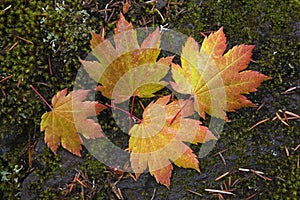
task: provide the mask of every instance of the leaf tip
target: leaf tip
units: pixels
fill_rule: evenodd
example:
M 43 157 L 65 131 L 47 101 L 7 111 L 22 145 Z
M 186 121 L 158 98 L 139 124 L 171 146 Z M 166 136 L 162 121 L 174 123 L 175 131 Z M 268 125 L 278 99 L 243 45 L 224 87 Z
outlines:
M 211 140 L 217 140 L 218 139 L 211 131 L 208 130 L 206 131 L 205 142 L 207 142 Z
M 124 17 L 124 16 L 121 12 L 120 15 L 120 21 L 122 19 L 123 21 Z
M 120 17 L 117 23 L 116 28 L 114 28 L 114 34 L 117 34 L 123 31 L 128 31 L 133 29 L 132 23 L 127 21 L 122 13 L 120 13 Z
M 96 102 L 95 105 L 95 109 L 96 113 L 94 113 L 98 115 L 101 111 L 102 111 L 108 107 L 98 102 Z
M 90 30 L 90 33 L 92 37 L 90 41 L 90 45 L 91 49 L 97 48 L 96 47 L 96 46 L 103 42 L 104 39 L 101 35 L 94 32 Z

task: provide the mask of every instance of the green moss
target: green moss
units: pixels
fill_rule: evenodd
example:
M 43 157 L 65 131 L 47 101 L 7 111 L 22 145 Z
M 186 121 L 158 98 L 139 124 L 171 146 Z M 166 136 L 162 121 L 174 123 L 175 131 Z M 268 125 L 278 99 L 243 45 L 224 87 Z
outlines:
M 50 101 L 53 95 L 59 90 L 66 87 L 71 89 L 77 70 L 80 66 L 77 56 L 85 56 L 89 51 L 89 29 L 96 29 L 97 25 L 93 17 L 88 14 L 82 5 L 82 1 L 61 1 L 56 1 L 60 5 L 55 7 L 48 2 L 38 1 L 7 1 L 0 5 L 0 11 L 12 4 L 9 9 L 0 13 L 0 35 L 5 36 L 0 44 L 0 73 L 1 79 L 11 75 L 12 77 L 0 83 L 1 90 L 0 97 L 0 105 L 1 109 L 0 116 L 1 121 L 0 128 L 0 134 L 1 140 L 15 140 L 14 149 L 4 153 L 0 152 L 1 163 L 3 159 L 3 165 L 1 165 L 1 171 L 10 173 L 10 183 L 6 182 L 0 182 L 1 192 L 5 192 L 4 198 L 20 198 L 21 182 L 27 174 L 28 161 L 27 154 L 28 148 L 27 144 L 28 138 L 35 139 L 42 136 L 39 130 L 39 124 L 41 115 L 47 111 L 47 107 L 34 93 L 30 88 L 30 84 L 34 85 L 45 98 Z M 34 171 L 41 179 L 35 183 L 32 183 L 34 188 L 39 189 L 43 185 L 45 180 L 53 176 L 54 172 L 60 171 L 59 156 L 53 157 L 49 150 L 41 155 L 40 159 L 47 167 L 41 169 L 36 165 Z M 17 174 L 13 171 L 15 166 L 21 164 L 24 166 L 22 171 Z M 49 199 L 53 199 L 51 194 L 54 190 L 50 189 L 42 194 L 43 199 L 48 195 Z M 49 58 L 51 63 L 51 67 L 53 74 L 50 74 Z M 18 184 L 13 180 L 18 177 Z M 14 138 L 20 138 L 23 140 L 18 140 Z
M 50 200 L 55 199 L 57 198 L 57 194 L 56 190 L 55 190 L 52 188 L 48 188 L 40 193 L 38 198 L 36 199 L 43 200 Z
M 4 13 L 0 20 L 0 24 L 5 24 L 5 27 L 0 29 L 0 34 L 5 35 L 5 39 L 1 44 L 0 49 L 4 49 L 2 55 L 5 62 L 1 62 L 1 71 L 0 73 L 3 78 L 10 75 L 14 76 L 1 84 L 2 91 L 0 104 L 2 109 L 1 116 L 5 121 L 1 125 L 0 137 L 6 134 L 22 134 L 25 129 L 27 134 L 32 134 L 34 131 L 34 123 L 39 124 L 41 114 L 46 111 L 46 106 L 33 92 L 30 88 L 30 84 L 34 85 L 46 99 L 50 99 L 59 90 L 66 87 L 71 88 L 78 69 L 80 66 L 77 56 L 85 56 L 89 51 L 89 29 L 94 29 L 89 24 L 97 25 L 93 19 L 82 6 L 81 1 L 55 1 L 59 4 L 55 7 L 41 1 L 17 1 L 19 2 L 6 1 L 5 5 L 1 5 L 0 9 L 4 9 L 6 5 L 14 5 Z M 7 50 L 15 44 L 15 48 Z
M 24 162 L 21 161 L 24 159 L 24 155 L 22 155 L 22 151 L 23 147 L 20 145 L 15 145 L 15 151 L 11 151 L 6 154 L 0 156 L 0 190 L 4 199 L 16 199 L 20 198 L 21 194 L 22 186 L 22 182 L 26 175 L 26 166 Z

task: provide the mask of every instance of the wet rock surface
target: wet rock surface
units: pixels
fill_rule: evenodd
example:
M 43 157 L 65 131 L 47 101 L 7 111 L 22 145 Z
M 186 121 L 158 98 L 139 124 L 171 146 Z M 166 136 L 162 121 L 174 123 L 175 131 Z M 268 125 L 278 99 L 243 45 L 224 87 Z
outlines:
M 48 148 L 41 138 L 37 143 L 34 150 L 34 165 L 35 167 L 29 175 L 23 180 L 22 187 L 22 193 L 21 200 L 33 200 L 38 198 L 41 192 L 51 188 L 55 189 L 54 191 L 58 193 L 69 184 L 71 183 L 75 176 L 76 172 L 77 166 L 83 162 L 83 159 L 77 157 L 66 151 L 59 151 L 57 156 L 61 157 L 57 164 L 59 169 L 53 171 L 50 177 L 44 177 L 46 173 L 37 174 L 36 171 L 51 170 L 50 166 L 47 165 L 41 157 L 44 151 Z M 40 182 L 41 179 L 44 179 L 44 181 Z M 35 184 L 40 183 L 41 184 Z

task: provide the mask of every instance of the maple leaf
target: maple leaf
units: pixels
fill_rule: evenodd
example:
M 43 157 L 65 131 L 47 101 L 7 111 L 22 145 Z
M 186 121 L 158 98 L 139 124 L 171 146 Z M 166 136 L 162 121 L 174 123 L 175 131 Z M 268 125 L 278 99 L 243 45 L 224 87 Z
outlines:
M 165 87 L 168 83 L 160 81 L 167 73 L 173 57 L 161 58 L 157 63 L 157 59 L 160 52 L 160 40 L 161 36 L 158 28 L 153 32 L 143 41 L 141 45 L 138 44 L 137 33 L 133 28 L 132 24 L 126 21 L 122 13 L 114 31 L 114 47 L 110 41 L 101 37 L 99 34 L 92 33 L 91 45 L 94 55 L 97 59 L 97 61 L 90 61 L 80 60 L 90 77 L 102 85 L 98 88 L 105 97 L 110 98 L 115 98 L 114 103 L 119 103 L 128 99 L 132 96 L 146 97 L 147 98 L 153 96 L 153 93 Z
M 193 104 L 189 104 L 184 101 L 174 101 L 168 104 L 167 104 L 170 100 L 170 96 L 166 96 L 158 99 L 155 103 L 153 102 L 148 105 L 144 111 L 143 115 L 143 119 L 140 124 L 136 124 L 131 128 L 129 133 L 130 137 L 129 142 L 129 146 L 131 166 L 137 177 L 148 167 L 151 175 L 153 175 L 159 183 L 163 184 L 169 187 L 171 174 L 173 168 L 171 162 L 171 161 L 179 167 L 192 168 L 199 171 L 198 161 L 195 154 L 192 151 L 184 142 L 195 143 L 202 143 L 217 138 L 209 131 L 207 127 L 200 125 L 200 121 L 187 118 L 186 117 L 193 114 L 194 110 L 189 108 Z M 174 119 L 174 117 L 182 106 L 182 104 L 186 104 L 185 109 Z
M 270 79 L 269 77 L 254 71 L 247 70 L 243 71 L 251 60 L 253 45 L 243 45 L 236 46 L 224 54 L 226 47 L 226 38 L 222 27 L 217 32 L 211 33 L 209 37 L 205 37 L 200 50 L 196 41 L 191 37 L 189 37 L 182 50 L 181 59 L 181 66 L 173 64 L 172 67 L 172 75 L 175 82 L 171 82 L 170 84 L 174 90 L 181 93 L 194 95 L 194 105 L 195 109 L 203 119 L 206 112 L 212 116 L 225 119 L 226 115 L 225 111 L 232 112 L 243 107 L 251 106 L 255 106 L 252 102 L 242 95 L 251 92 L 255 92 L 260 85 L 262 81 Z
M 105 106 L 97 102 L 93 101 L 83 101 L 87 96 L 90 90 L 76 90 L 71 92 L 66 96 L 67 92 L 67 88 L 66 88 L 55 95 L 52 99 L 52 111 L 44 113 L 41 118 L 41 131 L 45 131 L 45 136 L 44 138 L 45 142 L 55 155 L 57 150 L 57 149 L 60 144 L 66 149 L 72 153 L 80 157 L 81 156 L 80 151 L 82 148 L 83 141 L 79 135 L 78 132 L 82 134 L 85 138 L 90 139 L 98 138 L 103 136 L 102 130 L 99 124 L 94 122 L 95 121 L 91 119 L 87 119 L 87 117 L 95 116 L 99 114 L 102 110 L 106 108 Z

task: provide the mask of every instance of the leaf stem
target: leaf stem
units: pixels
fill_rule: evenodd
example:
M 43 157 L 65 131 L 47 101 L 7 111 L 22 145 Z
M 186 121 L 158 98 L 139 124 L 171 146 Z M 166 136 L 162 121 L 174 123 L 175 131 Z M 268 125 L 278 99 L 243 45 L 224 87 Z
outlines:
M 178 116 L 182 111 L 187 104 L 192 100 L 193 96 L 194 95 L 190 95 L 188 99 L 186 100 L 184 104 L 177 112 L 174 116 L 168 123 L 168 125 L 172 125 L 172 124 L 176 119 Z
M 45 99 L 35 88 L 33 85 L 30 85 L 31 88 L 40 98 L 51 110 L 52 112 L 53 110 L 53 108 Z
M 113 105 L 108 104 L 106 103 L 105 105 L 111 108 L 119 110 L 124 113 L 125 113 L 135 119 L 140 123 L 143 121 L 137 117 L 133 115 L 129 112 L 121 108 L 117 107 Z
M 132 121 L 133 113 L 132 115 L 134 107 L 135 95 L 132 97 L 131 105 L 130 114 L 130 121 L 128 129 L 129 131 L 132 125 Z

